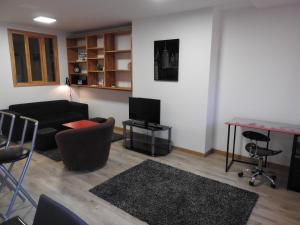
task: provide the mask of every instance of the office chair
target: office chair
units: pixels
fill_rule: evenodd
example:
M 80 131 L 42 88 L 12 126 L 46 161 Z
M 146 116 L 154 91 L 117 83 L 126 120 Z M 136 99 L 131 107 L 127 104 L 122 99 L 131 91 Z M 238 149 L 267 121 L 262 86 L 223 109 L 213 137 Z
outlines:
M 245 131 L 244 133 L 243 131 L 243 136 L 248 139 L 250 139 L 250 143 L 248 143 L 245 147 L 246 150 L 249 154 L 251 158 L 255 158 L 258 159 L 258 166 L 257 166 L 251 170 L 253 174 L 249 182 L 249 185 L 254 186 L 256 178 L 259 176 L 262 176 L 269 180 L 271 188 L 276 188 L 276 176 L 269 176 L 264 172 L 263 167 L 264 158 L 267 157 L 276 155 L 282 152 L 281 150 L 276 151 L 258 146 L 258 142 L 269 142 L 270 138 L 260 133 L 252 131 Z M 242 172 L 237 173 L 239 177 L 243 177 L 244 173 L 242 170 Z M 243 171 L 250 171 L 247 169 Z
M 1 183 L 1 188 L 9 181 L 14 185 L 14 192 L 8 208 L 5 214 L 0 214 L 0 216 L 6 220 L 10 215 L 17 196 L 20 195 L 19 191 L 25 196 L 28 201 L 30 201 L 35 208 L 37 205 L 33 198 L 29 194 L 23 187 L 22 184 L 30 162 L 34 148 L 38 126 L 38 121 L 33 119 L 21 116 L 20 119 L 24 120 L 24 124 L 21 141 L 18 146 L 9 147 L 6 149 L 0 151 L 0 169 L 5 175 L 5 176 Z M 26 161 L 20 176 L 17 180 L 10 172 L 15 162 L 19 161 L 25 159 Z M 24 142 L 27 131 L 28 125 L 33 125 L 34 127 L 33 131 L 31 144 L 30 148 L 24 147 Z M 8 170 L 3 164 L 10 164 Z M 2 189 L 0 189 L 0 193 L 1 191 Z
M 0 116 L 1 114 L 0 121 L 0 149 L 4 147 L 7 149 L 10 144 L 13 130 L 15 119 L 15 115 L 7 112 L 1 111 L 0 112 Z M 3 135 L 2 128 L 4 120 L 5 119 L 10 119 L 10 124 L 9 133 L 7 137 Z
M 71 211 L 55 201 L 51 199 L 45 195 L 41 195 L 39 201 L 36 213 L 34 220 L 33 225 L 88 225 L 88 224 L 84 222 L 84 221 Z
M 33 225 L 88 225 L 88 224 L 84 222 L 84 221 L 71 211 L 55 201 L 51 199 L 45 195 L 41 195 L 38 204 L 36 212 L 33 223 Z M 2 224 L 0 225 L 26 225 L 26 223 L 19 217 L 15 217 L 6 221 Z

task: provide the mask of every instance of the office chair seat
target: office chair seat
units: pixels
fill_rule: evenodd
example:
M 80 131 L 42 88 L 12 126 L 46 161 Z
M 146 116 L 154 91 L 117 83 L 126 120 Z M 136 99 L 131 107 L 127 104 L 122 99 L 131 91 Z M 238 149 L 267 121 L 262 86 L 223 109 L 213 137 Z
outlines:
M 263 134 L 257 132 L 251 131 L 246 131 L 241 134 L 246 138 L 247 138 L 251 140 L 266 142 L 269 142 L 270 140 L 270 138 Z
M 253 143 L 248 143 L 245 147 L 246 150 L 251 154 L 255 155 L 256 158 L 261 157 L 269 156 L 273 156 L 278 154 L 282 152 L 281 150 L 273 150 L 265 148 L 260 147 Z
M 0 135 L 0 148 L 4 147 L 5 145 L 6 147 L 7 142 L 7 138 L 2 135 Z
M 0 164 L 8 163 L 12 163 L 23 159 L 27 158 L 30 152 L 30 150 L 23 147 L 11 147 L 6 150 L 0 151 Z

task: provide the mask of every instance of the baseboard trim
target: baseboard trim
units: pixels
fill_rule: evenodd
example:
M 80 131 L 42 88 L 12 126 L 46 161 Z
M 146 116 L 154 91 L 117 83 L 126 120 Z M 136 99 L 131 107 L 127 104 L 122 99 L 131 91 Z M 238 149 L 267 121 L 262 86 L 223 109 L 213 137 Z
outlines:
M 176 151 L 186 153 L 194 156 L 201 157 L 201 158 L 206 157 L 211 154 L 217 154 L 226 157 L 226 151 L 218 149 L 211 149 L 205 153 L 200 152 L 190 149 L 182 147 L 177 146 L 173 146 L 173 152 L 174 150 Z M 237 159 L 244 160 L 253 160 L 249 157 L 238 154 L 235 154 L 235 156 Z M 287 168 L 287 166 L 271 162 L 268 162 L 268 165 L 272 165 L 273 166 Z M 123 128 L 115 126 L 114 129 L 115 132 L 118 133 L 122 134 L 123 132 Z M 229 157 L 231 157 L 233 153 L 229 153 Z
M 257 160 L 254 160 L 250 157 L 244 156 L 239 154 L 235 154 L 235 158 L 237 159 L 250 161 L 257 162 Z M 271 162 L 267 162 L 267 166 L 279 167 L 280 168 L 286 168 L 284 169 L 288 168 L 288 166 L 276 163 Z M 216 154 L 221 155 L 225 157 L 226 157 L 227 152 L 223 150 L 216 149 L 212 149 L 211 151 Z M 232 157 L 232 153 L 228 153 L 229 157 Z
M 115 126 L 114 129 L 115 132 L 117 133 L 121 133 L 122 135 L 123 131 L 123 128 Z
M 195 151 L 195 150 L 190 149 L 176 146 L 173 146 L 173 150 L 181 152 L 190 154 L 196 156 L 200 157 L 204 157 L 207 155 L 204 153 Z

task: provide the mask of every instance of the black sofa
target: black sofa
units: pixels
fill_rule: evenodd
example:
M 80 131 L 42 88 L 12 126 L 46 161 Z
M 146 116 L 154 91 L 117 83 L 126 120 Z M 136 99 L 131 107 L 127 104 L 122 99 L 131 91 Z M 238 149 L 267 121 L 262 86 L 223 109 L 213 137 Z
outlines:
M 13 143 L 21 140 L 21 136 L 24 122 L 18 118 L 21 116 L 25 116 L 33 118 L 39 121 L 39 129 L 51 127 L 59 131 L 64 129 L 62 124 L 70 122 L 84 119 L 88 119 L 88 105 L 86 104 L 68 101 L 66 100 L 58 100 L 54 101 L 49 101 L 29 103 L 10 105 L 8 110 L 4 110 L 12 113 L 16 115 L 16 117 L 12 139 Z M 10 121 L 6 119 L 3 124 L 3 131 L 4 135 L 7 135 L 9 131 Z M 31 128 L 26 136 L 30 137 L 32 132 Z

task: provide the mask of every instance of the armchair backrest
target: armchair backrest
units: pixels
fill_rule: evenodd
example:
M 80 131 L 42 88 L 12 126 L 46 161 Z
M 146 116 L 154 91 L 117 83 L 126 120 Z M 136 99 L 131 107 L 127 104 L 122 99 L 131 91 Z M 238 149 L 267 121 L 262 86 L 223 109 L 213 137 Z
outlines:
M 88 170 L 92 170 L 105 164 L 108 158 L 110 150 L 111 142 L 112 135 L 115 122 L 114 118 L 109 118 L 105 123 L 101 123 L 98 125 L 93 126 L 84 128 L 72 129 L 67 130 L 57 133 L 55 138 L 63 160 L 65 164 L 69 169 L 74 170 L 84 169 Z

